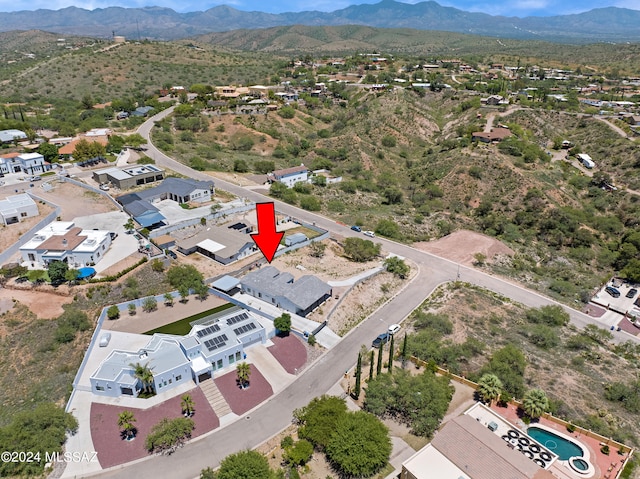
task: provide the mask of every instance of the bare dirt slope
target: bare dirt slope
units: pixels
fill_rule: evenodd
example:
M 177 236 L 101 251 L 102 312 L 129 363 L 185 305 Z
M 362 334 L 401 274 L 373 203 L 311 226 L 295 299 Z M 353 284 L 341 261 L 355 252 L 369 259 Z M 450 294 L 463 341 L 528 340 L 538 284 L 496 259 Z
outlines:
M 496 256 L 501 255 L 514 256 L 514 251 L 498 240 L 482 234 L 466 230 L 459 230 L 436 241 L 415 243 L 413 246 L 420 250 L 435 254 L 435 255 L 449 259 L 456 262 L 471 266 L 475 261 L 474 255 L 480 253 L 486 256 L 487 261 L 491 262 Z

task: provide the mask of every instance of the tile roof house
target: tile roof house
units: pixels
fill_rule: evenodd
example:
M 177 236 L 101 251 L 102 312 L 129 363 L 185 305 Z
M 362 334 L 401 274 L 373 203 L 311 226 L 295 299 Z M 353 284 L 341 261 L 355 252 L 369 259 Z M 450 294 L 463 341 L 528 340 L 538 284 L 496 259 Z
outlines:
M 332 287 L 314 276 L 306 275 L 297 280 L 289 273 L 282 273 L 276 268 L 272 266 L 267 266 L 244 276 L 241 280 L 241 287 L 242 291 L 285 310 L 304 317 L 332 296 Z
M 499 142 L 513 135 L 508 128 L 498 128 L 493 128 L 488 132 L 476 132 L 472 133 L 472 140 L 478 140 L 487 143 L 495 142 Z
M 542 446 L 536 446 L 539 454 L 543 451 L 548 457 L 549 461 L 540 461 L 526 455 L 508 441 L 501 437 L 511 425 L 484 406 L 476 404 L 466 413 L 447 422 L 435 435 L 431 443 L 424 447 L 403 463 L 400 478 L 405 479 L 543 479 L 552 479 L 556 477 L 549 469 L 553 467 L 557 458 Z M 480 411 L 470 412 L 479 407 Z

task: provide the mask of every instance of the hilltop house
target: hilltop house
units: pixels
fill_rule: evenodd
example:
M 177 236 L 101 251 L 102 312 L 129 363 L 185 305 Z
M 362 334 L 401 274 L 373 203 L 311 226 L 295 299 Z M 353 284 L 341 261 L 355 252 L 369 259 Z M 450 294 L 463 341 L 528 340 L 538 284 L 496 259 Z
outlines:
M 240 283 L 242 291 L 285 310 L 304 317 L 332 296 L 332 287 L 314 276 L 306 275 L 294 281 L 294 277 L 289 273 L 282 273 L 273 266 L 268 266 L 248 274 L 241 279 Z
M 472 141 L 480 141 L 486 143 L 500 142 L 506 138 L 510 137 L 512 134 L 509 129 L 505 128 L 494 128 L 487 132 L 476 132 L 472 133 Z
M 236 306 L 210 316 L 197 320 L 188 334 L 184 336 L 155 333 L 146 345 L 138 351 L 113 350 L 90 377 L 91 389 L 94 394 L 113 397 L 128 396 L 137 397 L 143 389 L 143 384 L 135 375 L 135 364 L 149 367 L 153 374 L 152 388 L 157 392 L 164 392 L 192 380 L 197 384 L 212 377 L 214 372 L 225 368 L 241 360 L 246 356 L 244 350 L 249 345 L 267 341 L 266 331 L 254 314 Z
M 303 163 L 302 165 L 274 171 L 267 175 L 268 181 L 272 183 L 277 181 L 284 184 L 289 188 L 293 187 L 296 183 L 308 181 L 309 170 Z

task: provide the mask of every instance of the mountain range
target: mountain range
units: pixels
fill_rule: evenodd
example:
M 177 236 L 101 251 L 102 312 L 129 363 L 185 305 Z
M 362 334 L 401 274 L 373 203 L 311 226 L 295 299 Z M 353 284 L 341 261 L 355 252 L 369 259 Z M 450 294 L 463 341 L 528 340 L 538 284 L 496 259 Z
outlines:
M 584 13 L 546 17 L 506 17 L 465 11 L 451 7 L 442 6 L 433 1 L 410 4 L 389 0 L 383 0 L 379 3 L 355 5 L 330 12 L 309 11 L 274 14 L 261 12 L 244 12 L 225 5 L 198 12 L 179 13 L 169 8 L 159 7 L 129 8 L 118 7 L 90 10 L 72 7 L 55 10 L 45 9 L 0 13 L 0 31 L 37 29 L 62 34 L 108 37 L 114 34 L 134 39 L 173 40 L 214 32 L 221 32 L 239 29 L 252 29 L 291 25 L 323 26 L 360 25 L 382 28 L 404 28 L 455 32 L 494 37 L 529 40 L 533 39 L 565 43 L 640 42 L 640 11 L 614 7 L 598 8 Z

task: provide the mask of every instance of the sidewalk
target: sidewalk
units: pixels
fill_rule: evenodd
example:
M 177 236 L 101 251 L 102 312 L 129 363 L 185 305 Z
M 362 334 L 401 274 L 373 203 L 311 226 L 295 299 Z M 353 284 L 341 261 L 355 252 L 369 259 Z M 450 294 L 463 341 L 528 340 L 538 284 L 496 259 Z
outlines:
M 327 282 L 330 286 L 335 287 L 350 286 L 354 285 L 360 281 L 375 275 L 384 270 L 384 267 L 380 266 L 363 272 L 357 275 L 351 277 L 347 279 L 338 281 L 329 281 Z

